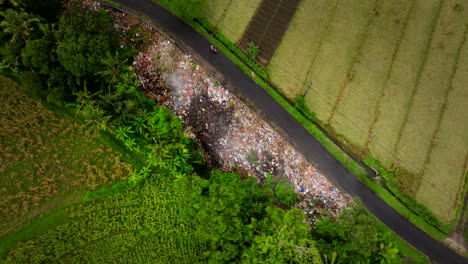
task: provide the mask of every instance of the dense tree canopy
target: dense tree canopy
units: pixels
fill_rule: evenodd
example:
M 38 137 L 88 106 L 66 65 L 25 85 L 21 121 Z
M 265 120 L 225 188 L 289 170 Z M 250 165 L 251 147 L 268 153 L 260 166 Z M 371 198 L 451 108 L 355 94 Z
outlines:
M 81 77 L 89 76 L 103 69 L 102 60 L 107 52 L 113 54 L 116 47 L 116 33 L 112 25 L 112 20 L 110 16 L 103 11 L 94 11 L 78 3 L 74 2 L 70 8 L 66 10 L 60 18 L 59 24 L 59 28 L 55 35 L 57 40 L 57 55 L 60 62 L 66 69 L 76 76 Z

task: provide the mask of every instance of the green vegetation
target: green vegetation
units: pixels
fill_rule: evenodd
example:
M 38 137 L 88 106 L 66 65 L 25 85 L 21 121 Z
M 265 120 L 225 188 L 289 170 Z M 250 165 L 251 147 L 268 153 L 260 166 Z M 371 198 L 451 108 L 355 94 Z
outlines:
M 428 37 L 416 37 L 410 32 L 425 32 L 430 35 L 431 25 L 424 22 L 434 15 L 439 2 L 435 1 L 425 5 L 418 1 L 400 4 L 393 2 L 369 1 L 353 8 L 346 8 L 337 2 L 302 1 L 289 29 L 269 66 L 269 71 L 275 73 L 269 76 L 266 70 L 253 63 L 241 50 L 224 36 L 229 29 L 212 26 L 213 17 L 196 20 L 199 24 L 188 21 L 227 54 L 240 68 L 255 80 L 294 116 L 341 162 L 376 193 L 381 193 L 383 199 L 418 226 L 436 238 L 442 239 L 455 226 L 456 218 L 449 222 L 442 223 L 434 214 L 407 194 L 414 194 L 423 180 L 421 174 L 416 175 L 404 168 L 404 163 L 393 165 L 395 156 L 389 152 L 394 146 L 387 141 L 376 139 L 377 134 L 399 134 L 393 129 L 388 129 L 389 125 L 381 126 L 389 119 L 402 123 L 402 117 L 398 120 L 393 117 L 405 111 L 398 104 L 406 104 L 411 89 L 401 90 L 401 86 L 411 86 L 410 81 L 400 82 L 402 77 L 414 79 L 414 75 L 406 74 L 418 66 L 421 56 L 416 56 L 414 49 L 400 47 L 410 41 L 417 47 L 428 43 Z M 335 44 L 345 41 L 329 41 L 331 37 L 342 38 L 341 31 L 348 31 L 348 27 L 339 14 L 349 11 L 352 16 L 362 16 L 362 28 L 352 26 L 360 34 L 350 34 L 361 38 L 355 40 L 354 53 L 348 56 L 332 56 L 338 60 L 343 59 L 349 61 L 348 65 L 343 64 L 343 70 L 349 73 L 338 87 L 340 92 L 338 97 L 334 96 L 327 99 L 322 93 L 323 89 L 330 91 L 329 86 L 323 83 L 316 83 L 317 79 L 312 75 L 318 70 L 322 79 L 324 67 L 312 67 L 321 59 L 327 68 L 330 60 L 326 55 L 331 53 Z M 345 147 L 361 158 L 367 157 L 371 154 L 384 164 L 385 168 L 393 168 L 393 180 L 383 183 L 391 192 L 366 177 L 364 169 L 346 155 L 318 129 L 309 120 L 319 124 L 340 141 L 343 140 Z M 256 75 L 266 78 L 270 77 L 281 92 L 290 98 L 295 98 L 295 109 Z M 230 8 L 230 1 L 218 1 L 204 9 L 208 11 L 218 10 L 217 19 L 223 20 L 223 12 Z M 372 76 L 364 76 L 367 68 L 378 60 L 372 58 L 385 56 L 385 63 L 380 63 Z M 352 93 L 355 89 L 372 89 L 364 94 L 372 95 L 373 100 L 368 100 L 364 103 L 356 104 L 360 99 L 360 93 Z M 317 119 L 316 108 L 333 114 L 333 124 L 329 125 L 323 116 Z M 308 80 L 314 80 L 314 85 L 306 97 L 300 96 Z M 358 113 L 356 120 L 349 119 L 346 112 L 352 111 L 351 115 Z M 381 37 L 382 27 L 390 32 L 385 38 Z M 335 130 L 338 126 L 345 128 L 341 134 Z M 370 82 L 374 86 L 381 86 L 380 90 L 371 88 Z M 318 100 L 311 108 L 311 100 Z M 311 27 L 317 27 L 317 30 L 305 30 Z M 388 110 L 381 111 L 383 103 Z M 362 62 L 360 57 L 365 57 L 368 61 Z M 329 68 L 334 74 L 336 66 Z M 335 83 L 336 77 L 332 76 L 330 80 Z M 360 137 L 351 140 L 352 134 Z M 460 144 L 458 149 L 463 149 L 465 144 Z M 346 27 L 346 30 L 336 30 L 340 27 Z M 407 192 L 408 187 L 417 188 Z M 364 52 L 374 56 L 363 56 Z M 298 48 L 291 49 L 291 43 Z M 289 52 L 292 50 L 301 50 L 301 52 Z M 398 89 L 390 93 L 384 91 Z M 352 110 L 342 110 L 345 106 Z M 329 36 L 334 29 L 336 34 Z M 299 70 L 303 76 L 298 78 Z M 228 49 L 221 47 L 222 42 Z M 398 76 L 393 72 L 402 72 Z M 390 22 L 391 28 L 386 27 Z M 408 68 L 409 63 L 414 66 Z M 368 116 L 364 120 L 361 116 Z M 311 12 L 317 15 L 310 16 Z
M 345 146 L 362 158 L 370 155 L 382 162 L 385 167 L 395 171 L 394 182 L 386 185 L 398 186 L 410 199 L 404 199 L 412 207 L 411 198 L 428 207 L 433 215 L 449 226 L 453 226 L 460 200 L 466 169 L 463 165 L 467 147 L 466 130 L 463 123 L 455 127 L 449 124 L 462 113 L 460 97 L 465 92 L 455 84 L 466 80 L 464 57 L 466 24 L 458 3 L 443 1 L 370 1 L 348 7 L 348 2 L 302 1 L 300 6 L 282 42 L 269 66 L 271 80 L 286 97 L 293 99 L 300 97 L 306 88 L 306 83 L 313 81 L 314 85 L 298 109 L 305 113 L 315 113 L 319 123 L 338 139 L 346 141 Z M 434 65 L 444 68 L 432 75 Z M 347 22 L 351 16 L 354 22 L 351 26 Z M 443 224 L 437 226 L 446 232 Z M 294 50 L 302 50 L 296 55 Z M 392 193 L 400 192 L 393 188 Z
M 88 193 L 85 199 L 59 207 L 34 219 L 16 232 L 8 234 L 0 243 L 0 258 L 7 263 L 29 262 L 144 262 L 148 261 L 186 263 L 201 262 L 224 263 L 228 262 L 285 263 L 328 263 L 330 258 L 345 263 L 369 262 L 374 263 L 402 263 L 403 259 L 397 247 L 407 254 L 411 251 L 398 238 L 391 234 L 361 207 L 357 207 L 336 221 L 321 219 L 317 229 L 311 229 L 305 221 L 303 212 L 292 207 L 297 198 L 286 180 L 268 178 L 262 187 L 252 178 L 241 180 L 238 174 L 213 171 L 207 174 L 203 164 L 203 154 L 196 143 L 185 136 L 181 120 L 165 109 L 156 105 L 139 91 L 130 63 L 129 53 L 118 50 L 114 33 L 101 29 L 92 29 L 92 24 L 70 31 L 66 19 L 60 16 L 57 30 L 49 23 L 31 21 L 30 33 L 17 38 L 10 48 L 24 54 L 24 59 L 3 65 L 3 73 L 21 79 L 25 90 L 56 110 L 74 113 L 75 118 L 83 123 L 89 132 L 83 132 L 83 136 L 94 140 L 92 135 L 99 135 L 126 160 L 135 166 L 136 171 L 127 175 L 127 179 L 109 187 Z M 111 48 L 102 54 L 95 54 L 82 62 L 90 64 L 90 69 L 80 68 L 64 57 L 60 60 L 57 47 L 60 40 L 47 38 L 51 35 L 60 35 L 68 33 L 84 39 L 102 38 Z M 67 16 L 75 10 L 73 17 L 79 22 L 82 16 L 97 20 L 99 26 L 110 26 L 107 14 L 72 5 L 62 16 Z M 67 47 L 63 50 L 86 54 L 87 50 L 79 47 Z M 14 34 L 2 32 L 1 41 L 9 42 Z M 289 106 L 289 111 L 305 119 L 294 107 Z M 50 48 L 44 57 L 39 50 L 46 45 Z M 285 105 L 285 101 L 269 87 L 270 92 Z M 349 161 L 350 168 L 356 171 L 362 168 Z M 420 264 L 428 261 L 412 252 Z M 41 39 L 38 45 L 31 44 L 26 50 L 27 42 Z M 320 136 L 320 131 L 308 123 L 308 129 L 315 129 L 315 134 Z M 45 58 L 45 67 L 37 62 Z M 337 147 L 329 141 L 328 148 Z M 90 145 L 86 140 L 78 143 Z M 8 122 L 8 129 L 15 128 Z M 49 124 L 39 119 L 39 123 Z M 9 121 L 10 112 L 5 120 Z M 98 151 L 93 156 L 102 154 Z
M 68 119 L 60 118 L 39 102 L 27 96 L 17 84 L 5 77 L 0 77 L 0 102 L 2 106 L 0 110 L 0 142 L 0 158 L 2 162 L 0 166 L 0 180 L 3 186 L 0 193 L 0 236 L 16 228 L 27 220 L 51 208 L 70 201 L 78 199 L 87 192 L 101 187 L 106 184 L 127 178 L 133 169 L 129 164 L 125 163 L 97 138 L 91 135 L 81 126 Z
M 260 51 L 260 50 L 259 46 L 255 45 L 256 44 L 252 41 L 247 45 L 249 45 L 247 49 L 247 53 L 250 58 L 254 60 Z
M 251 18 L 255 13 L 261 0 L 217 0 L 213 1 L 207 1 L 203 8 L 202 12 L 205 18 L 208 19 L 209 23 L 215 27 L 216 31 L 222 32 L 230 42 L 235 42 L 240 41 L 246 28 L 250 22 Z

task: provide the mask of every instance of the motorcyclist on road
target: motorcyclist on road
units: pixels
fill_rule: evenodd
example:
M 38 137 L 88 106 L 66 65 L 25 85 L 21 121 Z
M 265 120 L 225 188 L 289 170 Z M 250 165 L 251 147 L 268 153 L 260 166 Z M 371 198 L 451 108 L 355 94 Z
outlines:
M 210 48 L 211 51 L 216 54 L 218 51 L 214 45 L 211 45 Z

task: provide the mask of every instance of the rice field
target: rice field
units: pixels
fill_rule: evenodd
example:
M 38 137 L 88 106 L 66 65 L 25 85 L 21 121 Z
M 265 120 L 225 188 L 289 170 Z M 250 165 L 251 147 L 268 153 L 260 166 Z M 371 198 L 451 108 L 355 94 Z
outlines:
M 269 66 L 271 81 L 292 100 L 303 94 L 309 81 L 313 83 L 313 87 L 305 97 L 306 104 L 324 124 L 328 124 L 333 133 L 353 149 L 376 158 L 386 167 L 397 172 L 396 179 L 403 191 L 425 205 L 445 223 L 453 220 L 461 200 L 460 196 L 465 180 L 468 145 L 468 128 L 462 120 L 468 120 L 463 110 L 467 104 L 467 87 L 462 85 L 468 81 L 466 70 L 467 58 L 463 56 L 467 22 L 465 8 L 468 8 L 468 1 L 415 0 L 411 1 L 396 0 L 390 1 L 303 1 Z
M 234 42 L 241 40 L 244 32 L 256 11 L 258 6 L 261 2 L 261 0 L 216 0 L 212 1 L 206 1 L 204 14 L 212 24 L 218 28 L 228 39 Z
M 122 162 L 116 154 L 96 137 L 90 134 L 82 127 L 71 120 L 59 117 L 39 102 L 33 99 L 21 91 L 21 87 L 9 79 L 0 75 L 0 132 L 0 237 L 13 230 L 21 224 L 37 215 L 67 202 L 80 199 L 83 194 L 111 182 L 126 178 L 131 174 L 132 168 L 129 164 Z
M 313 87 L 306 93 L 305 103 L 325 126 L 346 145 L 361 155 L 370 155 L 378 160 L 387 168 L 396 172 L 395 181 L 406 194 L 427 206 L 434 214 L 447 223 L 454 219 L 461 200 L 460 196 L 467 172 L 468 132 L 467 117 L 464 110 L 467 104 L 468 82 L 466 46 L 468 0 L 414 0 L 410 1 L 354 0 L 302 0 L 281 42 L 268 65 L 270 80 L 286 97 L 293 100 L 304 94 L 310 82 Z M 231 23 L 225 15 L 223 25 L 240 37 L 249 23 Z M 239 1 L 216 1 L 230 4 L 228 11 L 233 12 L 232 7 L 243 9 L 252 14 L 252 4 L 241 6 Z M 250 20 L 242 16 L 241 20 Z

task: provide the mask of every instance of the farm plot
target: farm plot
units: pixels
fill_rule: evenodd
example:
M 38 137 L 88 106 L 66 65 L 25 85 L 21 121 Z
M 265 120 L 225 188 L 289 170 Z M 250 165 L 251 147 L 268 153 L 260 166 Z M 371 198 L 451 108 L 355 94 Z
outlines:
M 232 0 L 212 0 L 206 2 L 203 11 L 203 13 L 211 24 L 216 27 L 222 20 L 223 19 L 226 12 L 229 7 Z
M 394 55 L 398 52 L 399 46 L 405 27 L 405 23 L 412 6 L 412 2 L 404 0 L 397 0 L 395 1 L 383 1 L 375 10 L 371 23 L 368 28 L 367 36 L 363 43 L 356 63 L 347 75 L 346 83 L 342 88 L 342 95 L 336 107 L 336 112 L 344 113 L 344 115 L 334 114 L 330 124 L 339 134 L 346 134 L 347 139 L 360 148 L 364 147 L 367 137 L 367 131 L 374 119 L 375 111 L 384 88 L 384 84 L 393 65 L 394 59 Z
M 301 0 L 264 0 L 257 11 L 245 33 L 242 42 L 242 48 L 247 49 L 249 43 L 252 41 L 261 48 L 257 58 L 263 65 L 267 65 L 280 42 Z
M 284 95 L 293 100 L 302 94 L 304 90 L 304 84 L 311 61 L 316 57 L 327 31 L 329 25 L 334 16 L 334 11 L 336 11 L 336 2 L 326 1 L 302 0 L 280 44 L 270 62 L 268 67 L 270 72 L 271 82 L 277 86 Z
M 205 6 L 210 6 L 205 13 L 205 14 L 211 22 L 215 22 L 213 25 L 217 27 L 230 41 L 234 42 L 239 41 L 242 37 L 244 32 L 248 26 L 257 9 L 258 6 L 262 0 L 217 0 L 215 1 L 207 1 Z M 222 9 L 216 9 L 217 6 Z
M 428 155 L 434 142 L 433 138 L 439 127 L 437 125 L 441 118 L 440 114 L 447 103 L 447 94 L 450 90 L 451 79 L 456 68 L 460 49 L 464 39 L 466 24 L 465 14 L 454 9 L 451 1 L 442 1 L 443 5 L 434 32 L 428 53 L 426 62 L 423 66 L 413 99 L 410 105 L 410 110 L 404 124 L 399 141 L 397 141 L 397 157 L 410 165 L 410 171 L 416 174 L 425 172 L 423 170 L 428 160 Z
M 372 10 L 375 3 L 375 0 L 365 0 L 360 2 L 350 1 L 340 2 L 338 6 L 323 43 L 317 56 L 309 66 L 310 73 L 306 78 L 306 82 L 313 81 L 313 85 L 314 89 L 309 92 L 305 98 L 306 105 L 313 111 L 317 113 L 317 116 L 320 120 L 327 121 L 331 115 L 333 107 L 332 106 L 338 95 L 344 79 L 349 71 L 349 65 L 351 65 L 364 35 L 369 18 L 372 14 Z M 348 22 L 353 20 L 353 23 Z
M 465 33 L 465 40 L 458 62 L 458 66 L 451 82 L 451 89 L 447 97 L 447 101 L 440 125 L 440 129 L 435 136 L 435 141 L 431 151 L 428 164 L 426 164 L 426 170 L 423 176 L 423 180 L 416 194 L 416 199 L 425 204 L 438 216 L 447 223 L 455 217 L 458 205 L 463 197 L 460 197 L 465 180 L 465 176 L 467 172 L 468 148 L 468 114 L 466 110 L 468 94 L 468 88 L 466 85 L 466 76 L 468 76 L 468 46 Z
M 20 224 L 41 213 L 66 202 L 78 199 L 86 192 L 94 189 L 108 182 L 114 181 L 128 177 L 132 171 L 131 166 L 123 162 L 95 137 L 86 132 L 84 128 L 70 120 L 57 117 L 54 113 L 47 109 L 40 103 L 27 96 L 15 82 L 0 76 L 0 143 L 0 220 L 0 236 L 4 235 Z
M 305 96 L 305 104 L 316 114 L 318 119 L 340 138 L 350 143 L 349 147 L 364 155 L 370 155 L 380 161 L 386 168 L 396 170 L 395 181 L 406 194 L 427 206 L 442 220 L 448 221 L 454 217 L 459 200 L 460 191 L 466 173 L 467 131 L 463 110 L 466 105 L 466 97 L 462 88 L 467 81 L 466 67 L 467 61 L 464 41 L 467 29 L 466 10 L 468 4 L 467 0 L 414 0 L 410 1 L 396 0 L 389 1 L 373 0 L 354 1 L 348 0 L 320 1 L 302 0 L 269 65 L 271 80 L 286 97 L 293 100 L 302 95 L 310 82 L 312 87 Z M 268 19 L 258 20 L 258 24 L 270 24 Z M 262 35 L 262 31 L 256 30 L 252 34 Z
M 424 63 L 431 38 L 433 28 L 437 19 L 441 2 L 437 0 L 426 1 L 416 0 L 415 5 L 409 18 L 407 24 L 406 31 L 401 40 L 399 49 L 389 73 L 388 79 L 384 84 L 384 93 L 374 117 L 374 122 L 369 131 L 368 142 L 366 142 L 368 151 L 384 165 L 389 168 L 396 162 L 401 166 L 404 164 L 392 155 L 394 149 L 405 117 L 409 110 L 409 105 L 412 94 L 417 84 L 418 74 Z

